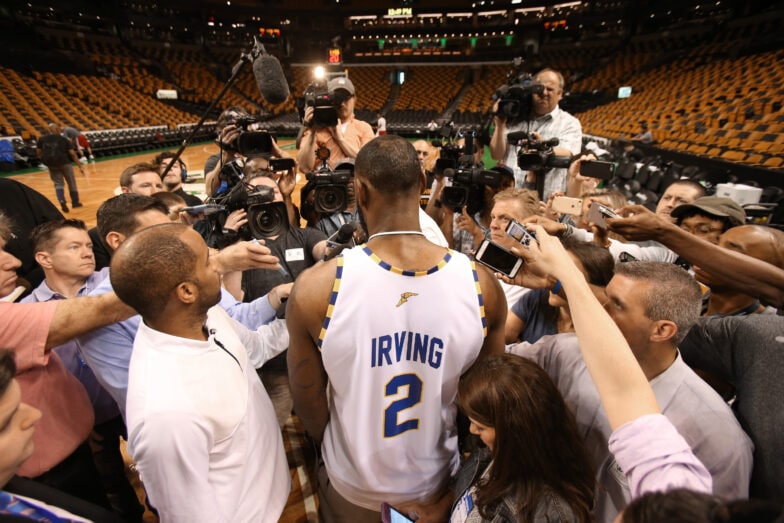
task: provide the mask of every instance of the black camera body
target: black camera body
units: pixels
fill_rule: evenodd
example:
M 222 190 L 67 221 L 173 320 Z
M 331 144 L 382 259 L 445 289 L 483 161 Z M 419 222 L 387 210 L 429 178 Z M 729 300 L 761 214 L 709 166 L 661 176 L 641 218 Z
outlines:
M 311 126 L 317 129 L 337 126 L 338 122 L 337 108 L 342 101 L 328 90 L 326 81 L 315 81 L 306 87 L 304 94 L 304 107 L 314 107 L 313 116 L 311 122 Z M 301 116 L 301 119 L 304 115 L 304 110 Z
M 498 101 L 498 105 L 496 115 L 511 121 L 523 121 L 531 118 L 533 105 L 532 96 L 536 94 L 540 95 L 544 93 L 544 85 L 536 80 L 528 73 L 518 71 L 523 62 L 516 62 L 516 67 L 507 74 L 508 82 L 496 90 L 492 97 L 493 101 Z
M 228 144 L 219 144 L 224 149 L 234 151 L 239 153 L 246 157 L 253 157 L 271 154 L 273 147 L 273 137 L 268 131 L 260 130 L 253 130 L 250 128 L 260 121 L 254 116 L 239 116 L 230 122 L 230 123 L 242 130 L 234 143 Z
M 502 176 L 498 171 L 486 170 L 480 165 L 461 165 L 454 172 L 448 171 L 444 174 L 452 178 L 452 186 L 443 188 L 441 198 L 442 204 L 455 210 L 459 210 L 466 206 L 468 214 L 473 214 L 481 210 L 484 205 L 485 186 L 497 187 L 500 185 Z
M 233 161 L 224 165 L 221 174 L 228 168 L 231 172 L 230 177 L 226 180 L 229 190 L 217 196 L 213 196 L 207 199 L 206 203 L 218 205 L 218 210 L 205 216 L 210 226 L 210 230 L 217 231 L 221 235 L 225 234 L 223 227 L 229 214 L 238 209 L 244 209 L 247 214 L 248 223 L 240 228 L 237 234 L 242 240 L 250 240 L 256 238 L 269 238 L 278 236 L 288 231 L 290 225 L 287 208 L 284 202 L 274 202 L 274 188 L 264 186 L 254 187 L 246 185 L 242 180 L 242 171 L 237 162 Z
M 343 211 L 347 208 L 349 197 L 348 188 L 353 178 L 353 163 L 349 162 L 342 163 L 334 170 L 329 167 L 328 161 L 330 153 L 326 147 L 319 147 L 316 153 L 317 157 L 322 163 L 318 170 L 305 174 L 309 184 L 313 186 L 314 199 L 313 206 L 316 212 L 324 214 L 332 214 Z
M 509 133 L 507 136 L 507 142 L 511 145 L 520 147 L 517 154 L 517 159 L 518 167 L 523 170 L 538 171 L 545 171 L 554 168 L 568 168 L 572 161 L 572 156 L 555 155 L 553 148 L 559 144 L 559 138 L 554 138 L 547 140 L 537 140 L 533 133 L 518 132 L 520 133 Z
M 314 187 L 314 201 L 313 203 L 315 211 L 324 214 L 332 214 L 344 211 L 347 206 L 349 197 L 348 192 L 348 187 L 353 177 L 353 172 L 347 169 L 333 170 L 328 167 L 326 169 L 322 167 L 318 170 L 307 174 L 307 180 L 313 183 Z

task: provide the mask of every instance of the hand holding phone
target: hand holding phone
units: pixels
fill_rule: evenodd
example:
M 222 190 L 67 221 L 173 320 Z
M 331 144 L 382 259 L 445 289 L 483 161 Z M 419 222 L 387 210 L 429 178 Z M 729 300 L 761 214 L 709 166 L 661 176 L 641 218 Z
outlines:
M 494 272 L 499 272 L 511 278 L 515 276 L 522 265 L 523 260 L 503 247 L 489 240 L 483 240 L 477 251 L 475 257 L 476 261 L 488 267 Z
M 580 215 L 582 212 L 582 207 L 583 203 L 582 199 L 563 196 L 557 196 L 552 200 L 551 208 L 556 212 L 563 214 Z
M 609 180 L 613 178 L 616 168 L 616 164 L 613 162 L 608 162 L 596 160 L 582 160 L 580 164 L 580 175 L 585 177 L 596 178 L 604 180 Z
M 618 218 L 619 216 L 610 208 L 598 202 L 595 201 L 591 203 L 587 217 L 588 221 L 603 229 L 607 229 L 605 218 Z
M 515 220 L 511 219 L 506 229 L 506 234 L 520 243 L 527 248 L 528 248 L 532 241 L 536 241 L 536 237 L 534 231 L 529 231 L 526 227 Z

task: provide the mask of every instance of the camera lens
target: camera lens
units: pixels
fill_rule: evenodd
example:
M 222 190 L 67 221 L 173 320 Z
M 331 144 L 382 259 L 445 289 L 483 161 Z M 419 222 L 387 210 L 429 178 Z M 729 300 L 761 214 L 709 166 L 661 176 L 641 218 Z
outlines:
M 285 205 L 281 202 L 272 202 L 263 204 L 253 205 L 248 207 L 248 224 L 253 237 L 256 238 L 267 238 L 277 236 L 285 232 L 288 228 L 288 215 Z
M 318 212 L 329 214 L 342 211 L 346 208 L 347 202 L 347 191 L 345 185 L 327 185 L 329 186 L 317 187 L 315 191 L 315 195 L 314 206 Z

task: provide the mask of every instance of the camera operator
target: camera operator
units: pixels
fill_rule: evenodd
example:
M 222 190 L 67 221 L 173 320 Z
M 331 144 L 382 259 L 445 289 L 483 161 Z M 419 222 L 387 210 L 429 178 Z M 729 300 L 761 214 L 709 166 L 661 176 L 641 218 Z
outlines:
M 538 140 L 559 139 L 559 145 L 553 148 L 553 153 L 558 156 L 569 156 L 579 154 L 581 150 L 582 132 L 580 122 L 570 114 L 562 110 L 558 105 L 563 95 L 564 79 L 560 73 L 551 69 L 543 69 L 533 79 L 544 86 L 541 94 L 534 92 L 531 96 L 531 115 L 521 115 L 515 118 L 510 118 L 498 113 L 499 99 L 493 107 L 495 129 L 490 142 L 490 149 L 492 158 L 513 168 L 516 186 L 521 187 L 531 184 L 539 190 L 541 198 L 546 200 L 550 193 L 558 191 L 565 191 L 567 171 L 564 167 L 527 172 L 518 167 L 516 146 L 507 143 L 508 133 L 524 131 L 535 134 Z M 544 180 L 536 178 L 544 176 Z
M 437 210 L 435 219 L 448 241 L 450 247 L 463 253 L 470 255 L 484 238 L 489 234 L 491 222 L 491 214 L 495 195 L 501 191 L 514 187 L 514 180 L 511 170 L 506 166 L 498 165 L 490 169 L 499 173 L 500 183 L 496 186 L 487 184 L 482 186 L 481 203 L 478 209 L 467 205 L 457 209 L 453 209 L 443 202 L 442 194 L 447 182 L 447 177 L 443 177 L 439 180 L 431 197 L 434 201 L 434 205 Z
M 240 160 L 244 163 L 247 158 L 238 150 L 238 139 L 243 133 L 248 131 L 247 121 L 254 119 L 242 106 L 234 106 L 225 110 L 219 117 L 217 123 L 218 136 L 216 142 L 221 149 L 220 153 L 213 154 L 206 160 L 204 168 L 205 178 L 205 193 L 212 196 L 221 184 L 221 171 L 225 165 L 234 160 Z M 268 157 L 285 158 L 291 157 L 280 149 L 275 138 L 270 135 L 270 148 Z
M 304 111 L 303 124 L 305 128 L 303 132 L 297 157 L 298 164 L 301 170 L 306 173 L 313 171 L 317 161 L 316 149 L 323 146 L 330 150 L 329 165 L 333 168 L 347 159 L 354 159 L 362 146 L 374 138 L 373 128 L 366 122 L 357 120 L 354 115 L 354 110 L 356 101 L 354 84 L 347 77 L 339 77 L 330 79 L 327 85 L 327 89 L 337 112 L 338 120 L 337 125 L 328 127 L 319 127 L 314 122 L 314 106 L 307 106 Z

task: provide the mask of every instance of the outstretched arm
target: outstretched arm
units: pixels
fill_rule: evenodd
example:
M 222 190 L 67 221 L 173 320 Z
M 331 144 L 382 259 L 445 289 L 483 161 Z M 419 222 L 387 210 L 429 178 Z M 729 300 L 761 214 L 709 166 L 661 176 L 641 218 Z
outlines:
M 535 225 L 539 246 L 532 243 L 530 250 L 514 247 L 515 253 L 526 258 L 526 269 L 536 272 L 549 273 L 560 281 L 569 302 L 572 318 L 586 365 L 596 386 L 613 430 L 643 415 L 660 413 L 659 407 L 650 385 L 621 332 L 595 296 L 585 278 L 571 259 L 558 239 L 547 234 L 542 226 Z
M 59 301 L 50 327 L 45 346 L 47 350 L 60 345 L 80 335 L 100 327 L 124 320 L 136 314 L 135 310 L 121 302 L 115 293 L 111 292 L 104 295 L 81 297 Z
M 757 297 L 778 308 L 784 307 L 784 270 L 733 250 L 723 248 L 690 234 L 640 205 L 631 205 L 620 208 L 619 213 L 627 218 L 607 219 L 609 229 L 631 240 L 654 240 L 666 246 L 691 263 L 710 273 L 738 291 Z

